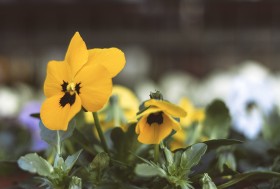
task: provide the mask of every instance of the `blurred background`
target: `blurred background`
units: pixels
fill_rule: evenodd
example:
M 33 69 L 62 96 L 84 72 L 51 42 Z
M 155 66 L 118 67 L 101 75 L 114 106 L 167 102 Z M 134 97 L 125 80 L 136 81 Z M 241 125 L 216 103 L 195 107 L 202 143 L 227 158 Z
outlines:
M 40 104 L 44 98 L 42 90 L 46 72 L 46 66 L 49 60 L 63 60 L 70 40 L 75 32 L 78 30 L 89 48 L 95 48 L 118 47 L 125 52 L 127 63 L 125 69 L 114 79 L 116 84 L 124 85 L 132 89 L 141 100 L 147 99 L 150 91 L 161 90 L 166 98 L 177 103 L 180 97 L 186 96 L 198 106 L 204 107 L 215 98 L 219 98 L 225 101 L 230 110 L 231 116 L 239 115 L 243 110 L 251 112 L 251 108 L 256 106 L 261 115 L 268 113 L 280 103 L 280 91 L 278 86 L 280 75 L 280 66 L 278 62 L 280 58 L 280 1 L 271 0 L 150 0 L 42 0 L 0 0 L 0 116 L 2 139 L 0 145 L 5 146 L 14 139 L 3 133 L 7 129 L 6 125 L 24 125 L 25 129 L 35 130 L 30 125 L 34 124 L 25 119 L 31 113 L 37 113 L 40 109 Z M 32 149 L 43 149 L 44 143 L 39 146 L 33 146 Z
M 124 50 L 127 56 L 128 62 L 125 74 L 119 77 L 121 83 L 131 86 L 136 83 L 130 74 L 136 77 L 147 76 L 157 81 L 163 74 L 175 70 L 179 70 L 189 73 L 195 77 L 200 78 L 205 77 L 215 69 L 228 69 L 232 66 L 239 64 L 248 59 L 257 61 L 275 71 L 279 70 L 280 66 L 278 62 L 280 54 L 279 44 L 280 40 L 279 34 L 280 2 L 273 0 L 213 0 L 209 1 L 199 0 L 87 0 L 80 1 L 76 0 L 51 0 L 47 1 L 27 0 L 23 1 L 17 0 L 0 0 L 0 84 L 11 84 L 17 82 L 23 82 L 40 89 L 44 80 L 47 61 L 54 59 L 63 59 L 70 39 L 75 31 L 79 31 L 87 44 L 88 48 L 116 46 Z

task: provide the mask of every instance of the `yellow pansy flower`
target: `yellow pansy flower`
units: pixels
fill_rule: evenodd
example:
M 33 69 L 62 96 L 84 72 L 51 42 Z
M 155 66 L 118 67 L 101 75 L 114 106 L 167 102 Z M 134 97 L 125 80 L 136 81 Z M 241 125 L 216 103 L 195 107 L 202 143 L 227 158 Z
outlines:
M 125 125 L 130 122 L 136 122 L 136 117 L 135 116 L 138 110 L 139 102 L 137 98 L 131 90 L 123 86 L 119 85 L 114 85 L 113 87 L 111 99 L 104 107 L 101 111 L 98 112 L 100 122 L 102 123 L 102 130 L 105 131 L 109 129 L 110 128 L 117 126 L 121 126 L 124 128 Z M 88 112 L 85 112 L 85 119 L 87 123 L 93 123 L 93 118 L 92 113 Z
M 95 112 L 101 109 L 108 100 L 112 91 L 112 78 L 118 74 L 123 68 L 125 64 L 125 58 L 123 52 L 117 48 L 101 49 L 90 49 L 88 50 L 85 43 L 78 32 L 76 32 L 71 40 L 64 61 L 49 61 L 47 68 L 47 74 L 44 85 L 44 93 L 47 98 L 43 103 L 41 108 L 40 115 L 43 123 L 49 130 L 67 130 L 69 121 L 84 107 L 87 111 Z
M 158 144 L 171 133 L 172 129 L 176 131 L 181 129 L 179 122 L 174 118 L 185 117 L 187 113 L 180 107 L 166 101 L 154 99 L 150 99 L 144 103 L 144 106 L 149 108 L 136 117 L 140 118 L 136 126 L 136 133 L 139 134 L 138 139 L 141 143 L 148 144 Z

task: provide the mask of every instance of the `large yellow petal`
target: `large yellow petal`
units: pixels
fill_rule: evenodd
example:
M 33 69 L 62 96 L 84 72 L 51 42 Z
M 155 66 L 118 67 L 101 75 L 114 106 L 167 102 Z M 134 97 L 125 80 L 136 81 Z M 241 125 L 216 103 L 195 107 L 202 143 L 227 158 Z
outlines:
M 100 64 L 107 68 L 107 69 L 110 73 L 111 77 L 114 77 L 124 68 L 125 64 L 125 58 L 124 54 L 120 49 L 114 48 L 101 49 L 95 48 L 96 49 L 91 49 L 89 50 L 89 54 L 88 63 L 91 64 Z
M 185 117 L 187 114 L 182 108 L 166 101 L 153 99 L 151 99 L 147 101 L 143 104 L 147 107 L 150 106 L 154 106 L 159 108 L 163 111 L 175 117 Z
M 81 97 L 82 105 L 86 110 L 93 112 L 95 112 L 101 109 L 106 103 L 111 95 L 112 89 L 112 80 L 110 74 L 107 69 L 103 66 L 99 64 L 91 64 L 93 65 L 88 65 L 84 66 L 75 78 L 75 82 L 77 83 L 81 83 L 80 93 L 79 96 Z
M 43 102 L 40 113 L 40 116 L 43 123 L 48 129 L 53 130 L 67 130 L 69 121 L 80 111 L 81 107 L 81 101 L 78 95 L 76 95 L 75 103 L 71 106 L 67 104 L 63 107 L 61 106 L 59 102 L 63 95 L 62 93 L 62 95 L 58 95 L 48 98 Z
M 70 77 L 69 76 L 69 68 L 67 64 L 63 61 L 51 61 L 48 63 L 47 70 L 47 75 L 44 84 L 44 92 L 47 98 L 48 97 L 49 97 L 60 94 L 62 92 L 62 88 L 61 86 L 63 83 L 63 81 L 69 81 Z
M 71 69 L 71 73 L 72 79 L 87 61 L 88 59 L 88 51 L 85 43 L 78 32 L 76 32 L 72 38 L 70 43 L 66 54 L 65 59 L 69 65 Z
M 158 144 L 164 139 L 171 133 L 172 129 L 168 123 L 170 123 L 170 119 L 169 121 L 168 118 L 164 116 L 163 118 L 163 122 L 162 124 L 154 123 L 151 125 L 147 123 L 147 115 L 146 115 L 142 117 L 136 126 L 136 133 L 138 133 L 139 134 L 138 139 L 141 143 L 148 144 Z

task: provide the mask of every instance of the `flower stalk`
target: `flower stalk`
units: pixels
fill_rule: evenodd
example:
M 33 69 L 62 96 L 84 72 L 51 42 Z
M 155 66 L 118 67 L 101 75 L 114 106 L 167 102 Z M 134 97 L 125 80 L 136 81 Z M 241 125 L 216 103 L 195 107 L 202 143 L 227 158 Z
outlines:
M 57 130 L 57 153 L 60 158 L 61 155 L 61 141 L 59 133 L 59 130 Z
M 94 122 L 95 126 L 99 136 L 101 143 L 101 144 L 103 148 L 106 153 L 109 153 L 108 147 L 105 139 L 103 131 L 102 131 L 98 116 L 97 112 L 93 112 Z
M 154 144 L 154 162 L 157 163 L 159 162 L 159 144 Z

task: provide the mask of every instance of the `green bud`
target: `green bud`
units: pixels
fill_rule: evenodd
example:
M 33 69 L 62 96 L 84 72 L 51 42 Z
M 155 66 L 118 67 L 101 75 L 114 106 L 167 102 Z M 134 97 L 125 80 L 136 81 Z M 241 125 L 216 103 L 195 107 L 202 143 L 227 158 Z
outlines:
M 55 159 L 54 166 L 55 168 L 59 169 L 64 170 L 65 165 L 64 160 L 63 158 L 58 155 L 57 155 Z
M 82 180 L 79 178 L 75 176 L 74 175 L 71 179 L 69 187 L 69 189 L 81 189 L 82 187 Z
M 230 145 L 229 147 L 225 146 L 226 147 L 221 147 L 217 150 L 218 156 L 218 166 L 220 171 L 223 172 L 224 170 L 224 165 L 225 165 L 231 169 L 235 171 L 236 169 L 236 162 L 235 157 L 233 153 L 234 147 L 233 149 Z
M 152 93 L 154 92 L 150 92 L 150 99 L 164 100 L 163 99 L 163 95 L 159 92 L 161 91 L 155 91 L 157 92 Z
M 200 180 L 200 181 L 202 185 L 202 189 L 217 189 L 216 185 L 215 184 L 212 180 L 207 173 L 204 173 L 204 175 Z

